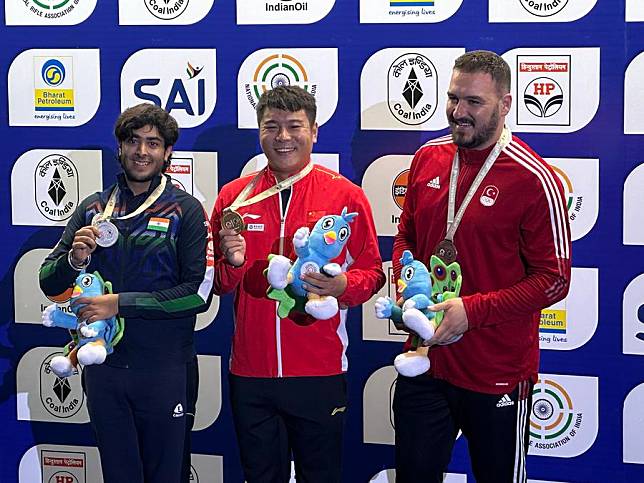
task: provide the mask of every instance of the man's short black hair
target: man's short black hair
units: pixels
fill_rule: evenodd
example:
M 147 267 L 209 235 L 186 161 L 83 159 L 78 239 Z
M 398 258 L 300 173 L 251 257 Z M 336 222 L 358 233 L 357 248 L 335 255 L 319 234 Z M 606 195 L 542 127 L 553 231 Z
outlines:
M 500 56 L 494 52 L 483 50 L 474 50 L 466 53 L 457 58 L 454 65 L 454 70 L 465 73 L 476 73 L 481 72 L 489 74 L 496 84 L 500 94 L 503 95 L 510 92 L 511 82 L 511 77 L 510 68 L 506 61 Z
M 293 112 L 304 110 L 309 121 L 311 127 L 315 124 L 317 108 L 314 96 L 304 89 L 298 86 L 279 86 L 263 93 L 256 107 L 257 121 L 259 125 L 267 108 Z
M 148 103 L 142 103 L 129 108 L 122 112 L 115 124 L 114 133 L 119 144 L 126 141 L 132 137 L 134 131 L 148 125 L 156 127 L 165 145 L 165 149 L 169 146 L 174 146 L 179 136 L 179 128 L 177 122 L 170 114 L 160 107 L 154 104 Z

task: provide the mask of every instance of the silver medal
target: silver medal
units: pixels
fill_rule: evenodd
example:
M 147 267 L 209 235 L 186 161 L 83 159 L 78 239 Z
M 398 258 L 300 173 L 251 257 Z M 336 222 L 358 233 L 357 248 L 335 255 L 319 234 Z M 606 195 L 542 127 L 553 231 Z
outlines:
M 99 230 L 99 234 L 96 239 L 96 243 L 100 246 L 105 248 L 113 246 L 117 242 L 119 233 L 117 228 L 111 221 L 104 219 L 100 218 L 100 215 L 96 215 L 92 221 L 92 224 Z

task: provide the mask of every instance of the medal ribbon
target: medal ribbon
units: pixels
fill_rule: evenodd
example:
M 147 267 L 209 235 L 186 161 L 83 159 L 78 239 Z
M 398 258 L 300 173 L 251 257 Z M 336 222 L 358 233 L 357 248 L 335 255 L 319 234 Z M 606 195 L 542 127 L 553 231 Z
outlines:
M 455 216 L 456 191 L 458 176 L 460 169 L 460 163 L 458 149 L 457 149 L 453 159 L 450 180 L 448 200 L 447 229 L 447 233 L 445 239 L 452 241 L 466 209 L 478 188 L 505 146 L 511 141 L 511 131 L 505 126 L 499 139 L 485 161 L 471 185 Z
M 167 179 L 165 175 L 162 175 L 161 182 L 141 205 L 133 212 L 125 216 L 119 217 L 111 217 L 116 204 L 116 200 L 120 191 L 118 185 L 113 190 L 107 203 L 104 211 L 101 215 L 101 220 L 108 220 L 112 219 L 117 220 L 123 220 L 135 217 L 152 205 L 160 196 L 164 190 L 166 185 Z
M 225 209 L 234 211 L 238 208 L 251 205 L 264 200 L 288 188 L 311 172 L 313 168 L 313 163 L 309 161 L 309 164 L 298 173 L 280 182 L 249 199 L 246 198 L 255 186 L 264 172 L 264 170 L 259 171 L 246 187 L 242 190 L 230 206 Z

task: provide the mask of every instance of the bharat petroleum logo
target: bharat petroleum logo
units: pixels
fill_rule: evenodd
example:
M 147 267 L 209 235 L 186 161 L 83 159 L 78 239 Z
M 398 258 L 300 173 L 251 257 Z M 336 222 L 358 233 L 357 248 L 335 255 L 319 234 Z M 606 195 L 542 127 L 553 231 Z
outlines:
M 408 168 L 398 174 L 395 178 L 392 184 L 392 197 L 396 205 L 402 210 L 404 205 L 405 198 L 407 190 L 409 172 Z
M 564 97 L 563 91 L 559 84 L 553 79 L 546 77 L 540 77 L 534 79 L 528 83 L 525 89 L 523 98 L 525 106 L 530 113 L 537 117 L 544 118 L 550 117 L 557 113 L 563 105 Z
M 318 87 L 310 81 L 306 68 L 299 60 L 292 56 L 287 54 L 275 54 L 267 57 L 260 62 L 255 71 L 251 83 L 245 86 L 247 98 L 253 108 L 257 106 L 257 101 L 262 94 L 267 91 L 279 86 L 297 85 L 315 96 Z
M 41 70 L 42 80 L 48 85 L 54 87 L 61 85 L 64 81 L 65 77 L 65 68 L 63 63 L 56 59 L 51 59 L 45 62 Z
M 539 379 L 533 390 L 533 403 L 530 421 L 530 435 L 535 441 L 530 444 L 540 449 L 550 449 L 560 447 L 572 440 L 581 426 L 583 413 L 575 413 L 572 400 L 567 391 L 559 384 L 551 380 L 545 380 Z

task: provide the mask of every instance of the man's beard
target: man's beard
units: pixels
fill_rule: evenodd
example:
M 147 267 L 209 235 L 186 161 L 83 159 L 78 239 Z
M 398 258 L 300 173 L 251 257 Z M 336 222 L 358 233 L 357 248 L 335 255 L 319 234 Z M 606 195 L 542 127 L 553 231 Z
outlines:
M 457 146 L 468 149 L 474 149 L 489 142 L 494 136 L 498 127 L 499 119 L 498 111 L 494 110 L 488 123 L 479 128 L 476 127 L 473 120 L 469 119 L 465 119 L 471 122 L 474 128 L 474 132 L 472 136 L 469 140 L 465 140 L 463 136 L 455 132 L 455 128 L 457 124 L 452 114 L 448 117 L 453 141 Z

